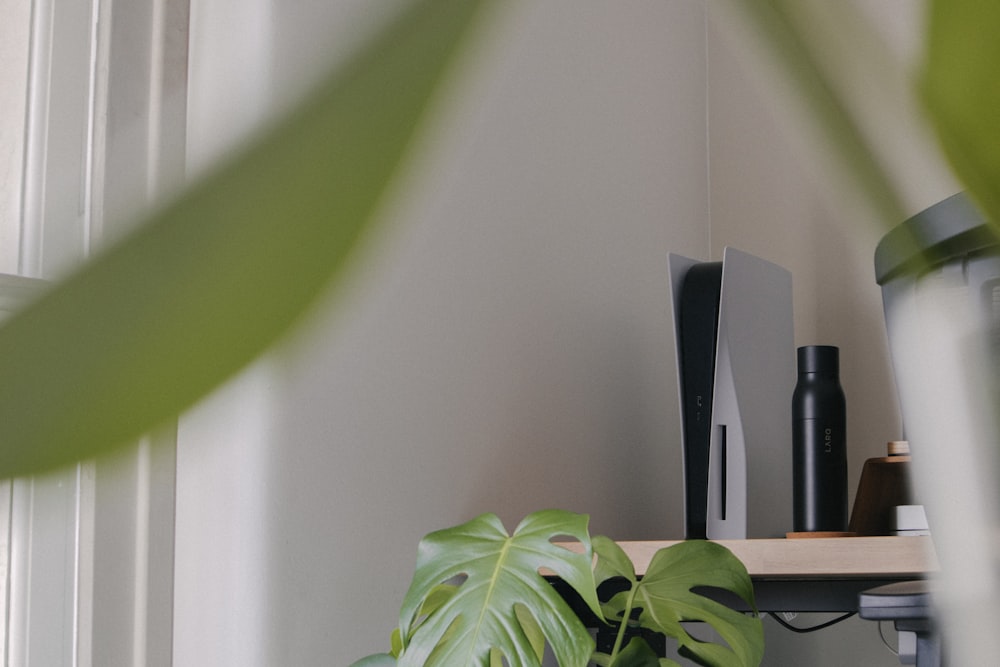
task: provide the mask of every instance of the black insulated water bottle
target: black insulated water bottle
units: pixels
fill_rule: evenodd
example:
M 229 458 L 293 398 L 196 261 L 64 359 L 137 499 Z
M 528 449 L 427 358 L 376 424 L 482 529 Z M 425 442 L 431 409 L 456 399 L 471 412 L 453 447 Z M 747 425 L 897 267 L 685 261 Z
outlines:
M 797 349 L 798 377 L 792 401 L 793 441 L 793 527 L 795 532 L 846 531 L 848 522 L 846 438 L 846 400 L 839 381 L 839 348 L 832 346 L 805 346 Z

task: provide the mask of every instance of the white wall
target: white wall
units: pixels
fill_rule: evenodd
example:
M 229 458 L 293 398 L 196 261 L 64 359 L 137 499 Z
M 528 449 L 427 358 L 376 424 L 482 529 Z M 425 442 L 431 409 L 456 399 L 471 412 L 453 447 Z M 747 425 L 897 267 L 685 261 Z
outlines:
M 680 461 L 672 340 L 666 290 L 668 249 L 703 257 L 708 252 L 704 14 L 699 2 L 580 3 L 565 1 L 506 3 L 477 49 L 452 99 L 423 142 L 426 154 L 388 216 L 386 234 L 342 301 L 324 308 L 281 356 L 281 366 L 254 369 L 182 423 L 178 456 L 177 573 L 175 661 L 179 664 L 339 665 L 386 646 L 422 534 L 494 510 L 511 524 L 532 510 L 555 506 L 592 514 L 594 530 L 625 538 L 681 536 Z M 239 77 L 221 89 L 198 77 L 226 71 L 226 53 L 240 53 L 273 91 L 297 86 L 295 50 L 303 29 L 325 20 L 335 35 L 358 6 L 302 2 L 194 8 L 190 141 L 218 139 L 231 109 L 243 109 L 228 127 L 242 123 L 262 97 L 251 81 L 239 98 Z M 270 34 L 275 60 L 260 57 L 243 38 L 262 13 L 280 9 Z
M 290 344 L 217 394 L 182 422 L 178 454 L 175 664 L 338 665 L 385 646 L 410 575 L 419 536 L 484 511 L 497 511 L 510 525 L 528 511 L 554 505 L 591 514 L 593 530 L 619 538 L 670 538 L 682 535 L 679 433 L 665 256 L 668 251 L 709 259 L 731 244 L 786 265 L 795 275 L 796 342 L 840 344 L 849 412 L 851 495 L 863 461 L 900 434 L 878 293 L 870 268 L 879 230 L 865 223 L 866 208 L 845 189 L 812 178 L 815 146 L 788 136 L 786 106 L 744 70 L 745 56 L 707 23 L 702 1 L 506 1 L 468 64 L 452 98 L 423 141 L 423 159 L 386 215 L 385 234 L 341 299 L 326 304 Z M 330 40 L 339 54 L 377 18 L 370 2 L 257 2 L 193 3 L 189 155 L 197 168 L 300 88 Z M 858 623 L 807 638 L 769 630 L 767 664 L 895 664 L 878 642 L 874 624 Z M 915 14 L 916 3 L 885 0 L 880 21 Z M 915 188 L 927 201 L 912 201 L 914 212 L 940 198 L 933 187 Z
M 183 417 L 178 425 L 175 540 L 174 665 L 265 665 L 270 663 L 263 651 L 268 639 L 268 604 L 263 580 L 270 575 L 265 556 L 270 526 L 264 522 L 263 510 L 269 482 L 264 468 L 266 448 L 270 445 L 271 400 L 268 391 L 270 380 L 267 361 L 262 361 Z M 223 153 L 242 140 L 271 113 L 269 99 L 277 97 L 271 89 L 270 2 L 258 0 L 217 0 L 191 3 L 190 14 L 187 161 L 189 177 L 195 177 Z
M 777 262 L 793 272 L 796 345 L 829 344 L 841 347 L 841 381 L 847 399 L 848 493 L 852 501 L 865 459 L 885 455 L 886 441 L 903 437 L 882 311 L 881 291 L 874 278 L 874 247 L 889 227 L 861 197 L 850 179 L 837 170 L 833 150 L 802 116 L 801 99 L 767 68 L 768 63 L 732 22 L 734 14 L 712 13 L 708 41 L 712 254 L 719 257 L 725 245 L 734 245 Z M 823 30 L 810 33 L 845 97 L 891 176 L 909 216 L 956 192 L 958 187 L 929 148 L 915 113 L 909 78 L 905 76 L 918 56 L 923 4 L 909 0 L 867 0 L 855 3 L 863 23 L 832 23 L 842 12 L 825 17 L 824 0 L 801 0 L 795 8 L 805 16 L 824 16 Z M 875 623 L 854 619 L 816 634 L 794 635 L 768 619 L 766 665 L 808 664 L 812 667 L 900 664 L 882 645 Z M 805 627 L 829 619 L 831 615 L 806 615 L 793 622 Z M 879 64 L 896 60 L 899 68 L 880 71 Z M 832 36 L 832 44 L 824 44 L 824 35 Z

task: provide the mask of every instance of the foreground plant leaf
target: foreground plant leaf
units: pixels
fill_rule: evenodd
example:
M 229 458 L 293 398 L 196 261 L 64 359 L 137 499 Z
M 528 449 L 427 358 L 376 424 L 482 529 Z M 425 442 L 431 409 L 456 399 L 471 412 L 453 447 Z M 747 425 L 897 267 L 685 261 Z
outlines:
M 396 658 L 389 654 L 376 654 L 361 659 L 350 664 L 350 667 L 394 667 L 398 664 Z
M 1000 61 L 1000 3 L 977 0 L 933 0 L 930 4 L 927 41 L 927 55 L 922 82 L 922 89 L 932 122 L 947 157 L 972 196 L 985 210 L 988 219 L 1000 222 L 1000 86 L 996 80 Z
M 826 136 L 830 148 L 841 162 L 844 173 L 852 179 L 859 192 L 865 195 L 884 223 L 894 225 L 906 218 L 906 208 L 893 182 L 845 101 L 822 66 L 803 26 L 796 22 L 796 11 L 802 3 L 798 0 L 728 0 L 727 4 L 740 13 L 764 40 L 789 82 L 794 85 L 816 125 Z M 853 11 L 850 3 L 837 3 L 845 13 Z
M 636 577 L 630 561 L 618 545 L 606 538 L 595 537 L 593 542 L 598 558 L 598 582 L 613 577 L 624 577 L 631 585 L 630 589 L 617 594 L 604 607 L 606 617 L 620 621 L 630 616 L 634 609 L 641 609 L 638 621 L 641 626 L 664 634 L 677 640 L 681 654 L 706 665 L 742 667 L 759 665 L 763 655 L 764 641 L 762 624 L 757 616 L 738 612 L 693 591 L 697 587 L 711 587 L 733 592 L 755 610 L 752 584 L 744 566 L 728 549 L 712 542 L 696 540 L 685 541 L 660 550 L 654 556 L 641 580 Z M 682 625 L 681 621 L 702 621 L 712 626 L 729 646 L 703 642 L 692 637 Z
M 511 665 L 527 667 L 540 664 L 542 645 L 532 635 L 539 631 L 548 641 L 560 667 L 584 667 L 593 651 L 594 642 L 581 621 L 538 570 L 544 567 L 573 587 L 596 614 L 599 608 L 591 567 L 592 554 L 586 516 L 558 510 L 548 510 L 528 515 L 509 536 L 497 516 L 488 513 L 460 526 L 432 533 L 421 541 L 414 578 L 400 611 L 400 633 L 404 644 L 399 666 L 420 667 L 464 665 L 486 667 L 503 655 Z M 422 623 L 419 614 L 425 598 L 440 584 L 458 578 L 462 580 L 454 594 Z M 583 553 L 573 553 L 551 542 L 556 538 L 578 540 L 584 546 Z M 522 622 L 525 613 L 532 615 L 532 621 Z
M 0 329 L 0 477 L 24 474 L 76 460 L 134 439 L 186 408 L 259 355 L 293 323 L 344 268 L 349 250 L 356 244 L 404 152 L 431 95 L 480 2 L 476 0 L 419 0 L 297 111 L 220 171 L 203 179 L 130 236 Z

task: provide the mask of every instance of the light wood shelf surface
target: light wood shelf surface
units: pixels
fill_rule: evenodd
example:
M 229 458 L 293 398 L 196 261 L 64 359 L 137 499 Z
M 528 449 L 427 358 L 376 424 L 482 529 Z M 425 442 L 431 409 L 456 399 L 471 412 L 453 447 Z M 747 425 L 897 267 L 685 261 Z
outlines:
M 716 541 L 728 548 L 743 562 L 753 579 L 766 579 L 906 578 L 931 575 L 939 570 L 939 564 L 930 537 L 924 536 L 888 537 L 840 537 L 832 538 L 720 540 Z M 640 575 L 644 574 L 656 551 L 678 541 L 622 541 L 618 543 L 630 557 Z M 579 549 L 579 545 L 566 544 L 567 547 Z

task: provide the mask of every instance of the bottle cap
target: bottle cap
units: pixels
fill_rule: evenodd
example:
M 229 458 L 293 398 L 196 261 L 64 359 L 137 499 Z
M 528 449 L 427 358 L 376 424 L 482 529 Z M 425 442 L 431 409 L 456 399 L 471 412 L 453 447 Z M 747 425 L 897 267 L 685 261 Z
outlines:
M 837 374 L 839 370 L 839 348 L 835 346 L 813 345 L 800 347 L 797 349 L 798 373 L 826 373 Z
M 887 450 L 888 456 L 904 456 L 910 454 L 910 449 L 908 441 L 889 441 L 887 444 Z

